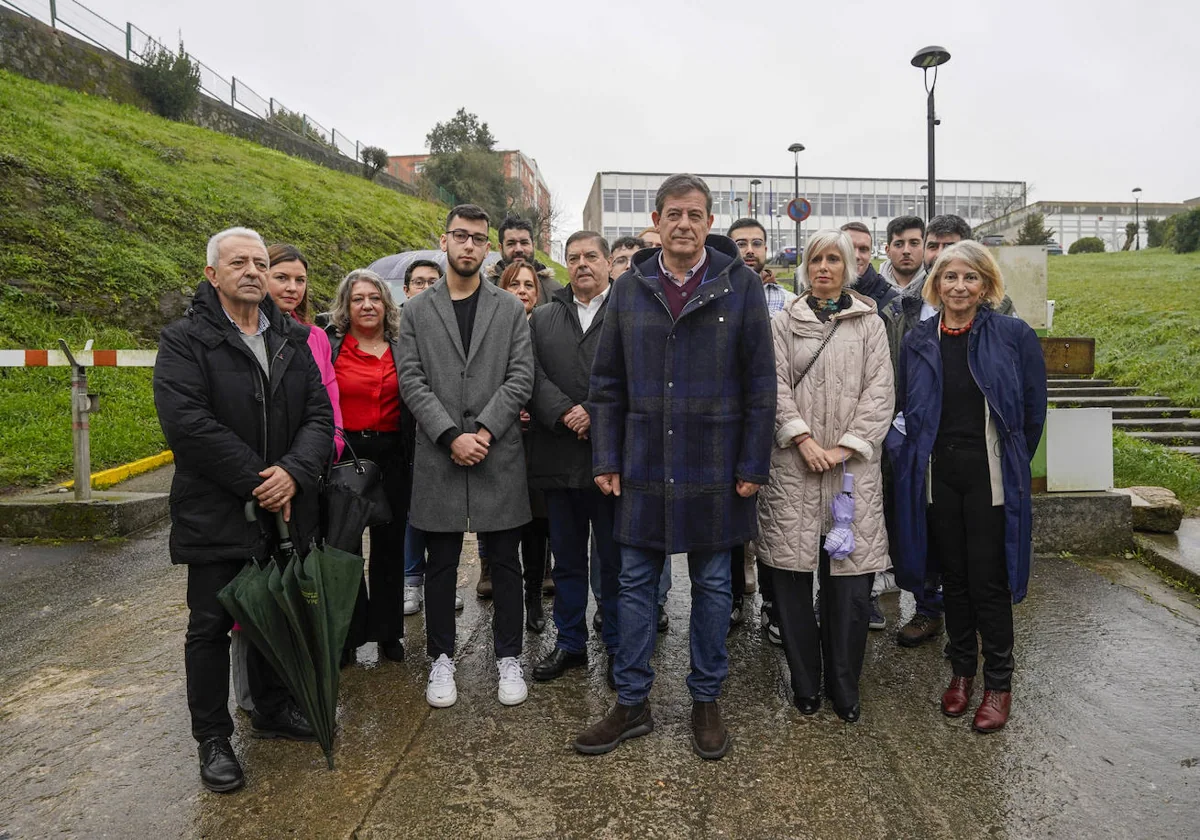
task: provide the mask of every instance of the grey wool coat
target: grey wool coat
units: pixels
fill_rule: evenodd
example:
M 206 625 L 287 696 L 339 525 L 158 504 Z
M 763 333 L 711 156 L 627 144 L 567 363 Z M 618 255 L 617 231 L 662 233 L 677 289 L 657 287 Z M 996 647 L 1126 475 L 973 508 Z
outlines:
M 531 520 L 519 412 L 532 396 L 534 365 L 528 324 L 523 306 L 515 296 L 481 282 L 470 348 L 463 347 L 447 284 L 444 280 L 407 302 L 401 322 L 399 342 L 400 385 L 403 402 L 416 420 L 410 524 L 421 530 L 447 532 L 490 532 L 520 527 Z M 454 464 L 448 448 L 437 443 L 439 437 L 451 430 L 474 432 L 482 425 L 494 436 L 487 457 L 472 468 Z

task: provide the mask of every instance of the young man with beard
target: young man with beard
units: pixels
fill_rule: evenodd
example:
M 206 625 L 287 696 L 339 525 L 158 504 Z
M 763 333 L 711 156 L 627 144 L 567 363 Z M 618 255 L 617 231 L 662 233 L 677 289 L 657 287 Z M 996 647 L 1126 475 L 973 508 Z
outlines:
M 498 282 L 505 269 L 514 262 L 523 261 L 533 266 L 547 297 L 563 286 L 555 279 L 554 270 L 536 261 L 532 222 L 514 217 L 508 217 L 501 222 L 498 231 L 501 259 L 489 268 L 485 278 L 494 284 Z
M 923 258 L 925 224 L 923 220 L 914 216 L 901 216 L 890 221 L 886 229 L 888 258 L 881 266 L 879 272 L 887 282 L 902 291 L 914 283 L 923 280 L 925 273 Z
M 729 668 L 726 644 L 731 607 L 730 548 L 758 536 L 755 494 L 768 477 L 775 421 L 776 379 L 774 353 L 762 284 L 726 237 L 708 235 L 713 223 L 711 190 L 699 176 L 681 174 L 668 177 L 658 189 L 653 216 L 664 248 L 646 252 L 609 292 L 604 323 L 592 370 L 588 403 L 595 483 L 603 493 L 617 497 L 614 536 L 620 550 L 619 641 L 614 671 L 619 700 L 607 716 L 577 736 L 574 749 L 585 754 L 607 753 L 627 739 L 650 733 L 654 726 L 648 698 L 655 675 L 650 660 L 655 641 L 654 602 L 656 586 L 666 554 L 687 552 L 691 585 L 690 641 L 693 750 L 704 759 L 720 759 L 728 751 L 729 735 L 716 703 Z
M 506 706 L 524 702 L 528 692 L 519 660 L 523 641 L 523 588 L 518 557 L 521 529 L 531 518 L 519 414 L 533 392 L 533 358 L 525 309 L 516 297 L 480 280 L 480 270 L 488 249 L 488 216 L 481 207 L 458 205 L 449 212 L 440 245 L 448 259 L 446 280 L 407 302 L 401 322 L 399 345 L 402 400 L 416 419 L 414 473 L 422 478 L 422 492 L 414 495 L 409 521 L 425 534 L 427 548 L 426 605 L 427 654 L 433 659 L 426 695 L 430 705 L 440 709 L 456 703 L 454 596 L 463 532 L 474 531 L 488 542 L 494 589 L 494 647 L 499 677 L 498 700 Z

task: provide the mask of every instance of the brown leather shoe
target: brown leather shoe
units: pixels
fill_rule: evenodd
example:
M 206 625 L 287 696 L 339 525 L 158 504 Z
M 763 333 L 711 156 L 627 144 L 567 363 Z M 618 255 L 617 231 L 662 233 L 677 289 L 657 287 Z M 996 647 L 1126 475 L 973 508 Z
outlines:
M 954 676 L 941 699 L 941 708 L 944 715 L 954 718 L 962 717 L 967 710 L 973 687 L 973 678 Z
M 486 558 L 480 558 L 480 577 L 476 587 L 477 597 L 483 600 L 488 600 L 492 598 L 493 594 L 493 589 L 490 571 L 490 565 Z
M 597 755 L 609 752 L 617 747 L 622 741 L 651 733 L 654 725 L 648 700 L 637 705 L 629 706 L 617 703 L 605 718 L 585 730 L 575 739 L 574 748 L 582 754 Z
M 721 718 L 717 702 L 713 701 L 694 701 L 692 715 L 693 734 L 692 745 L 695 753 L 705 759 L 716 760 L 722 758 L 728 750 L 730 741 L 728 732 Z
M 997 691 L 985 690 L 982 701 L 974 716 L 973 729 L 980 733 L 988 733 L 998 731 L 1004 728 L 1010 715 L 1011 705 L 1011 691 Z
M 918 613 L 898 631 L 897 642 L 900 646 L 912 648 L 916 647 L 929 640 L 939 637 L 943 630 L 944 621 L 941 617 L 933 618 Z

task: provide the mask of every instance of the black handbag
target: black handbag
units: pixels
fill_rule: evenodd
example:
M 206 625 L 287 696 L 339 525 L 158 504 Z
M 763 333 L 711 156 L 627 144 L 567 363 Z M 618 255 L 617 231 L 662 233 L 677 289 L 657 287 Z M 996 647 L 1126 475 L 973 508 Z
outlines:
M 349 454 L 349 460 L 331 463 L 319 484 L 319 490 L 325 510 L 332 513 L 338 508 L 336 497 L 348 495 L 356 496 L 370 502 L 370 513 L 365 525 L 370 526 L 385 524 L 392 521 L 393 514 L 384 489 L 381 469 L 375 462 L 357 457 L 342 431 L 339 427 L 334 433 L 342 435 L 345 453 Z

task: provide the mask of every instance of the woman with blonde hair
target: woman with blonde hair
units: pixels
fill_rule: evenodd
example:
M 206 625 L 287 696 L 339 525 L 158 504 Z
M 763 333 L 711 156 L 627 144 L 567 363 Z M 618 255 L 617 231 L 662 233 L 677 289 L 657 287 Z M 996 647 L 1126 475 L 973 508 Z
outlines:
M 859 682 L 865 653 L 873 574 L 888 567 L 888 544 L 883 511 L 880 451 L 893 415 L 893 377 L 887 338 L 873 301 L 853 291 L 855 260 L 852 242 L 843 231 L 821 231 L 809 240 L 799 274 L 807 281 L 807 290 L 772 319 L 778 392 L 775 440 L 769 482 L 759 493 L 759 558 L 771 568 L 778 619 L 796 706 L 806 716 L 819 710 L 822 685 L 837 715 L 849 723 L 860 717 Z M 849 530 L 854 546 L 825 541 L 834 526 L 830 503 L 851 482 L 853 505 Z M 820 626 L 813 611 L 813 583 L 820 576 Z
M 402 426 L 410 422 L 400 398 L 398 356 L 400 312 L 386 283 L 375 273 L 361 268 L 351 272 L 339 283 L 331 313 L 329 330 L 333 363 L 339 388 L 346 441 L 358 457 L 371 460 L 380 467 L 385 495 L 391 509 L 392 521 L 370 527 L 369 597 L 365 581 L 361 587 L 342 662 L 353 661 L 354 649 L 368 641 L 377 641 L 381 656 L 398 662 L 404 659 L 403 595 L 405 530 L 411 487 L 411 463 Z
M 1041 438 L 1047 408 L 1046 371 L 1040 344 L 1033 330 L 1020 319 L 995 313 L 1005 294 L 1000 269 L 988 249 L 971 240 L 949 246 L 938 258 L 922 290 L 926 303 L 940 311 L 905 335 L 897 366 L 897 418 L 886 442 L 895 470 L 896 537 L 896 576 L 904 589 L 925 581 L 926 551 L 931 548 L 942 575 L 948 650 L 953 676 L 940 702 L 944 715 L 957 718 L 967 712 L 982 646 L 985 693 L 973 719 L 973 729 L 984 734 L 1004 728 L 1010 713 L 1014 638 L 1012 606 L 1024 598 L 1028 583 L 1032 541 L 1031 460 Z

